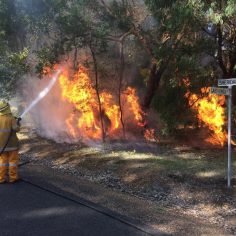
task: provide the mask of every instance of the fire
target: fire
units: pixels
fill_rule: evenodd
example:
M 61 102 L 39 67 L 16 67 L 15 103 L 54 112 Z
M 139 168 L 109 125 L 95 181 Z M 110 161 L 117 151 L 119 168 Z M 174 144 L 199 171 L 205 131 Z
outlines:
M 207 126 L 213 133 L 212 137 L 208 138 L 206 141 L 215 145 L 219 145 L 223 146 L 227 138 L 227 134 L 223 129 L 223 128 L 225 121 L 225 110 L 223 106 L 225 102 L 225 98 L 222 94 L 221 96 L 213 94 L 209 94 L 210 87 L 206 87 L 201 89 L 202 96 L 200 96 L 196 94 L 192 94 L 188 91 L 185 96 L 187 97 L 189 101 L 189 105 L 197 112 L 197 118 Z
M 72 136 L 73 137 L 77 136 L 78 130 L 83 130 L 83 133 L 88 137 L 92 137 L 97 138 L 101 136 L 101 131 L 95 121 L 95 117 L 93 107 L 97 105 L 96 92 L 92 86 L 89 78 L 85 69 L 81 67 L 78 72 L 75 73 L 72 80 L 69 79 L 69 73 L 65 69 L 59 78 L 59 80 L 62 90 L 62 95 L 63 99 L 73 104 L 75 108 L 74 114 L 69 117 L 66 121 L 68 127 Z M 74 124 L 78 125 L 76 130 Z
M 144 114 L 139 103 L 139 100 L 137 96 L 136 97 L 136 92 L 134 88 L 129 87 L 125 90 L 123 99 L 130 105 L 129 108 L 131 112 L 134 116 L 134 118 L 138 123 L 139 126 L 143 126 L 143 114 Z
M 111 121 L 112 121 L 111 124 L 110 129 L 110 133 L 112 133 L 119 128 L 120 124 L 120 115 L 119 106 L 114 103 L 114 99 L 112 95 L 106 92 L 102 92 L 100 95 L 100 98 L 103 109 L 104 107 L 106 117 Z
M 59 78 L 59 82 L 63 99 L 73 105 L 74 109 L 73 113 L 68 115 L 68 119 L 65 121 L 70 135 L 73 138 L 82 137 L 80 138 L 101 139 L 102 133 L 100 118 L 102 117 L 105 134 L 111 136 L 121 130 L 122 130 L 120 118 L 120 108 L 117 104 L 117 99 L 110 93 L 106 91 L 101 91 L 100 94 L 101 111 L 100 113 L 97 93 L 88 75 L 86 67 L 80 66 L 78 71 L 74 74 L 72 79 L 70 78 L 69 71 L 64 68 L 62 73 Z M 122 94 L 122 106 L 128 109 L 123 109 L 123 113 L 128 113 L 132 118 L 131 122 L 137 125 L 142 125 L 142 110 L 139 104 L 139 101 L 134 88 L 128 87 Z
M 144 136 L 147 141 L 152 142 L 156 142 L 161 141 L 159 139 L 155 134 L 155 130 L 151 128 L 152 129 L 146 129 L 144 133 Z

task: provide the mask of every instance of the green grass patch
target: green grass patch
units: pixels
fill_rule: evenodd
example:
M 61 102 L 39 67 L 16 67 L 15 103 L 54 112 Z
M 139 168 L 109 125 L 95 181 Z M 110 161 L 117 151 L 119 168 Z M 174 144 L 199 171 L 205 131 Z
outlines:
M 177 156 L 173 156 L 173 158 L 159 158 L 159 157 L 152 159 L 155 164 L 155 168 L 162 171 L 162 172 L 169 173 L 180 173 L 190 175 L 202 176 L 217 177 L 223 177 L 226 175 L 227 169 L 227 158 L 225 157 L 220 156 L 213 158 L 211 156 L 211 158 L 204 156 L 200 158 L 191 159 L 185 158 L 181 158 Z M 234 169 L 236 166 L 236 159 L 234 159 L 232 165 Z M 234 176 L 236 176 L 235 171 L 234 172 Z

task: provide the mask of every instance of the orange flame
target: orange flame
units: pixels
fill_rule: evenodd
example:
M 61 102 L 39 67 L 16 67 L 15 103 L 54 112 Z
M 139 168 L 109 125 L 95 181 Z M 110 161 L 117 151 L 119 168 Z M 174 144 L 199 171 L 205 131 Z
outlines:
M 128 104 L 129 108 L 129 109 L 134 116 L 135 121 L 137 121 L 139 126 L 143 126 L 143 114 L 144 114 L 139 103 L 139 100 L 136 94 L 136 92 L 134 88 L 128 87 L 124 92 L 123 100 Z
M 200 96 L 196 94 L 192 94 L 188 91 L 185 96 L 187 97 L 189 101 L 189 105 L 197 112 L 197 118 L 205 124 L 213 133 L 212 137 L 206 139 L 206 141 L 210 143 L 215 145 L 219 145 L 223 146 L 227 138 L 227 134 L 223 129 L 223 128 L 225 121 L 225 110 L 223 106 L 225 102 L 225 98 L 222 94 L 221 96 L 213 94 L 209 94 L 210 87 L 206 87 L 201 89 L 201 92 L 203 96 Z
M 110 129 L 110 133 L 112 133 L 119 128 L 120 124 L 120 115 L 119 106 L 115 104 L 114 103 L 114 99 L 112 95 L 106 92 L 102 92 L 100 95 L 100 99 L 102 106 L 105 111 L 105 117 L 103 118 L 107 117 L 111 122 Z M 105 123 L 107 122 L 104 119 Z
M 153 129 L 146 129 L 144 133 L 144 136 L 147 141 L 152 142 L 156 142 L 161 141 L 159 139 L 155 134 L 155 130 Z
M 70 115 L 66 122 L 72 136 L 72 137 L 76 136 L 77 132 L 74 127 L 74 123 L 77 123 L 77 127 L 81 130 L 83 130 L 83 132 L 86 136 L 98 138 L 101 134 L 101 130 L 97 127 L 93 110 L 93 106 L 97 106 L 97 101 L 95 96 L 96 92 L 92 87 L 90 80 L 85 69 L 81 67 L 78 72 L 74 74 L 73 80 L 68 80 L 69 76 L 68 71 L 64 70 L 62 74 L 60 75 L 59 80 L 62 90 L 62 95 L 64 99 L 73 104 L 75 108 L 75 112 L 78 115 Z
M 88 71 L 82 66 L 80 66 L 78 71 L 74 74 L 72 79 L 70 79 L 69 72 L 64 68 L 62 73 L 59 78 L 59 81 L 62 92 L 62 96 L 64 100 L 72 104 L 74 108 L 74 112 L 68 115 L 66 122 L 70 135 L 73 138 L 83 137 L 84 138 L 100 139 L 102 135 L 102 131 L 100 121 L 100 116 L 102 116 L 105 131 L 106 135 L 113 135 L 116 131 L 121 130 L 120 113 L 120 109 L 116 102 L 116 100 L 113 95 L 105 91 L 100 92 L 101 113 L 100 115 L 98 100 L 96 92 L 88 75 Z M 123 105 L 129 110 L 124 110 L 125 114 L 127 112 L 132 115 L 133 123 L 137 125 L 142 125 L 142 110 L 139 104 L 139 101 L 134 88 L 128 87 L 122 94 Z

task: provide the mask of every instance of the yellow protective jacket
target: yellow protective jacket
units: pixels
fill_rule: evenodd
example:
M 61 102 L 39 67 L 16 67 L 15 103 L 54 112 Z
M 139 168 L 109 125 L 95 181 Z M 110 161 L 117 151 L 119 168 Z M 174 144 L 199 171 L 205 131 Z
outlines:
M 10 114 L 1 114 L 0 112 L 0 152 L 1 152 L 5 145 L 8 139 L 10 134 L 11 134 L 10 138 L 6 147 L 4 151 L 5 152 L 11 151 L 18 150 L 19 146 L 18 137 L 17 139 L 16 132 L 18 132 L 20 128 L 19 127 L 17 124 L 16 119 L 12 116 L 11 112 Z

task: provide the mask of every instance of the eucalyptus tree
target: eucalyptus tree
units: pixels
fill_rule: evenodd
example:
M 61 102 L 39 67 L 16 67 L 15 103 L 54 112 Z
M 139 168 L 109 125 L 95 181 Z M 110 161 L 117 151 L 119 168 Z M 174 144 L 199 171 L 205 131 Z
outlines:
M 233 0 L 219 0 L 215 1 L 197 0 L 189 0 L 189 1 L 193 8 L 195 17 L 204 33 L 203 37 L 207 37 L 211 39 L 212 49 L 209 54 L 217 63 L 222 72 L 223 78 L 228 78 L 236 75 L 236 2 Z
M 19 33 L 21 32 L 23 33 L 24 26 L 19 14 L 16 9 L 16 0 L 1 0 L 0 3 L 0 97 L 10 98 L 16 91 L 16 83 L 20 80 L 22 75 L 28 70 L 28 67 L 26 61 L 28 54 L 28 49 L 24 47 L 24 37 Z
M 143 1 L 133 1 L 125 0 L 123 1 L 99 1 L 103 10 L 103 20 L 109 24 L 111 29 L 116 29 L 116 35 L 121 35 L 127 32 L 128 38 L 135 44 L 139 45 L 144 49 L 137 52 L 143 54 L 143 61 L 149 61 L 149 71 L 142 74 L 145 76 L 146 91 L 143 100 L 143 109 L 146 110 L 151 106 L 156 107 L 160 113 L 161 117 L 167 122 L 169 126 L 175 127 L 175 124 L 188 113 L 188 103 L 184 95 L 186 92 L 186 86 L 179 86 L 182 79 L 187 77 L 193 80 L 194 84 L 191 89 L 195 89 L 205 83 L 210 72 L 208 67 L 201 68 L 201 56 L 206 47 L 204 42 L 209 40 L 198 36 L 201 28 L 195 18 L 192 6 L 186 1 L 184 5 L 182 1 L 176 0 L 162 1 L 164 0 L 156 1 L 151 0 Z M 109 36 L 115 32 L 109 31 Z
M 191 6 L 188 4 L 182 4 L 182 1 L 174 0 L 162 1 L 164 0 L 156 1 L 149 0 L 145 1 L 134 1 L 124 0 L 122 1 L 99 1 L 104 8 L 103 10 L 104 20 L 114 28 L 118 28 L 122 33 L 127 32 L 135 37 L 134 43 L 139 42 L 146 51 L 146 57 L 148 57 L 150 62 L 150 71 L 147 83 L 147 88 L 143 103 L 143 108 L 149 108 L 159 86 L 161 80 L 167 73 L 170 74 L 170 69 L 173 69 L 173 63 L 180 63 L 184 56 L 190 57 L 185 62 L 185 66 L 187 69 L 187 61 L 195 56 L 190 54 L 197 49 L 193 43 L 195 34 L 199 29 L 194 20 L 190 20 L 193 18 L 193 12 Z M 176 71 L 175 67 L 172 73 Z M 176 58 L 180 59 L 179 62 Z
M 204 51 L 210 58 L 209 62 L 216 68 L 215 71 L 217 73 L 215 77 L 216 79 L 223 78 L 231 78 L 236 76 L 236 2 L 233 0 L 215 0 L 211 1 L 203 0 L 189 0 L 189 2 L 192 6 L 194 11 L 194 15 L 196 20 L 201 28 L 202 32 L 202 37 L 206 38 L 211 42 L 207 45 L 208 49 Z M 235 87 L 233 87 L 233 100 L 234 122 L 236 115 L 236 98 Z M 217 82 L 215 79 L 215 85 Z

